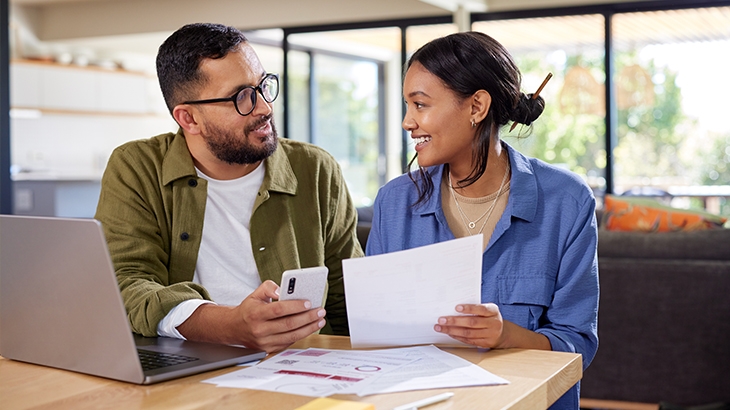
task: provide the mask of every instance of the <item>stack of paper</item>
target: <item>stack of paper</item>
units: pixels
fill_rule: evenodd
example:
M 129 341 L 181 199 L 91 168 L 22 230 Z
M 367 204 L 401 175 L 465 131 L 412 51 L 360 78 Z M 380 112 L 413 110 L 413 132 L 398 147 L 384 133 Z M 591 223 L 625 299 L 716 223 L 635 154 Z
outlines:
M 204 381 L 224 387 L 233 387 L 272 391 L 316 397 L 322 397 L 334 394 L 356 394 L 361 396 L 402 391 L 467 386 L 505 384 L 509 382 L 457 356 L 445 352 L 432 345 L 403 348 L 364 351 L 319 349 L 287 350 L 257 365 L 210 379 Z

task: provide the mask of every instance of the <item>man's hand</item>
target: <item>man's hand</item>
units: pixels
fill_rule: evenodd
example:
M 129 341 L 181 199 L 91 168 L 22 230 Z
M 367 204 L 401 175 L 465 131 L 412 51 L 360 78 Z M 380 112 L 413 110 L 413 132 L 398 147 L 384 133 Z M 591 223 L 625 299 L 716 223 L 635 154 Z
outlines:
M 465 304 L 456 306 L 456 311 L 465 315 L 462 316 L 446 316 L 438 318 L 438 324 L 433 327 L 435 331 L 446 334 L 455 339 L 464 343 L 486 348 L 526 348 L 546 350 L 551 350 L 551 345 L 549 339 L 543 335 L 524 328 L 503 319 L 498 306 L 492 302 L 484 304 Z
M 296 300 L 273 302 L 271 300 L 279 298 L 279 287 L 273 281 L 267 280 L 237 306 L 222 306 L 211 304 L 203 304 L 184 322 L 176 328 L 188 340 L 228 344 L 238 344 L 263 350 L 269 353 L 283 350 L 297 341 L 321 329 L 325 324 L 325 310 L 321 308 L 311 309 L 310 301 Z

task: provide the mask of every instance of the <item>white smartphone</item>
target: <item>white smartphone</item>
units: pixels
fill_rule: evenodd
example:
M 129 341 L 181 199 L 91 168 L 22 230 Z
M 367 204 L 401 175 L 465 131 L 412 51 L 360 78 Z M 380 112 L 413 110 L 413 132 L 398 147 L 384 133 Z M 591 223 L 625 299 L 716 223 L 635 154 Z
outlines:
M 279 300 L 309 300 L 313 308 L 317 308 L 322 306 L 324 297 L 324 293 L 327 281 L 328 269 L 325 265 L 320 267 L 314 267 L 299 269 L 288 270 L 283 273 L 279 292 L 280 294 Z

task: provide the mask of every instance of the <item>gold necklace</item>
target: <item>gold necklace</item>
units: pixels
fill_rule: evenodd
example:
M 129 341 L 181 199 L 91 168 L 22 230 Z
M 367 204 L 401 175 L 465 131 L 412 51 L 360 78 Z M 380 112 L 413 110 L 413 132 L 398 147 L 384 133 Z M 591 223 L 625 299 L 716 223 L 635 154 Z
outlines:
M 455 191 L 451 182 L 451 174 L 449 170 L 448 181 L 451 194 L 458 211 L 463 222 L 468 231 L 476 228 L 476 223 L 486 215 L 487 216 L 478 232 L 481 234 L 495 207 L 498 200 L 502 193 L 503 188 L 510 170 L 510 165 L 508 163 L 496 196 L 491 205 L 485 213 L 475 220 L 471 221 L 461 207 L 455 195 Z

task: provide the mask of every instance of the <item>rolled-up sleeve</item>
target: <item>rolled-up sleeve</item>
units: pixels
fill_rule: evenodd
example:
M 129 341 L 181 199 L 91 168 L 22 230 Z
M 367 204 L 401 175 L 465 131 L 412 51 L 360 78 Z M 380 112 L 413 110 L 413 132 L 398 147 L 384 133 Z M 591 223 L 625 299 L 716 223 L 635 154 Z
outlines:
M 535 330 L 549 338 L 553 350 L 579 353 L 583 355 L 583 368 L 586 369 L 594 357 L 598 347 L 597 323 L 599 295 L 597 249 L 597 225 L 595 215 L 595 203 L 592 199 L 583 205 L 567 240 L 565 250 L 560 261 L 552 302 L 546 313 L 547 324 Z

